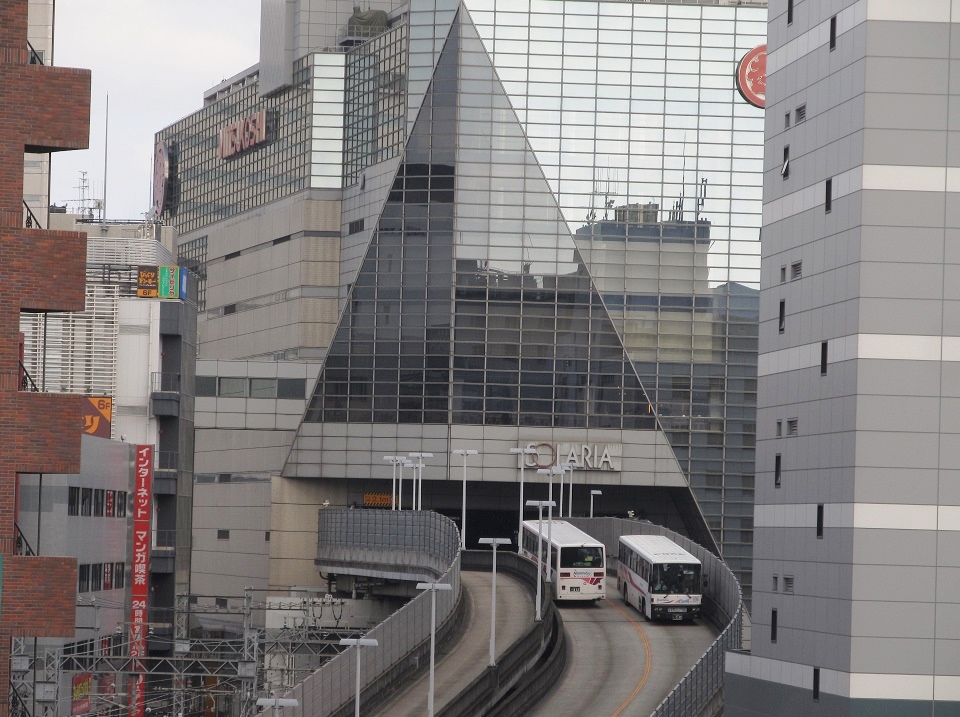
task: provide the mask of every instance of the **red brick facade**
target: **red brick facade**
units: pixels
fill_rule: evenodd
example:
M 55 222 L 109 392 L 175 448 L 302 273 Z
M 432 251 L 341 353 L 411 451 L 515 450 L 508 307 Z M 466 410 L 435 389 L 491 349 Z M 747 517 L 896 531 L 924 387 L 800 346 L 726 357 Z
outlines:
M 84 306 L 85 235 L 24 227 L 23 188 L 24 151 L 49 152 L 89 146 L 90 71 L 30 64 L 27 42 L 27 0 L 0 0 L 0 551 L 3 555 L 2 590 L 0 597 L 0 687 L 9 683 L 9 646 L 11 636 L 73 636 L 74 630 L 77 577 L 76 559 L 60 557 L 19 557 L 15 555 L 15 489 L 17 473 L 79 473 L 81 396 L 19 391 L 19 312 L 79 310 Z M 0 717 L 8 715 L 8 699 L 0 699 Z

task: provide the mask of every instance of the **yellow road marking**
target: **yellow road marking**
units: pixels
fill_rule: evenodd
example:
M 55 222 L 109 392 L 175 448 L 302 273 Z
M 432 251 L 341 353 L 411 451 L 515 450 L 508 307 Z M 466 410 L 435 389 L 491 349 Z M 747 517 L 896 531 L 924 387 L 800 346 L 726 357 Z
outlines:
M 652 658 L 651 649 L 647 637 L 636 620 L 634 620 L 632 614 L 628 613 L 627 609 L 621 605 L 619 600 L 615 599 L 608 602 L 612 605 L 624 615 L 638 633 L 643 641 L 645 654 L 645 668 L 641 677 L 633 691 L 610 717 L 619 717 L 639 693 L 643 687 L 649 676 L 651 668 Z

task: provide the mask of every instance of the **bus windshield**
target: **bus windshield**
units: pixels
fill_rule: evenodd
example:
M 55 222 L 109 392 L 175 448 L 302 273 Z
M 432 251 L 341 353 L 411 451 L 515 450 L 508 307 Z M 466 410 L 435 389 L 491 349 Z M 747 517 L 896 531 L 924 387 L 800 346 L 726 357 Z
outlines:
M 651 592 L 658 594 L 700 594 L 700 566 L 695 564 L 664 563 L 654 565 L 650 585 Z
M 565 547 L 561 549 L 560 563 L 562 568 L 590 568 L 603 569 L 603 560 L 602 549 L 598 547 Z

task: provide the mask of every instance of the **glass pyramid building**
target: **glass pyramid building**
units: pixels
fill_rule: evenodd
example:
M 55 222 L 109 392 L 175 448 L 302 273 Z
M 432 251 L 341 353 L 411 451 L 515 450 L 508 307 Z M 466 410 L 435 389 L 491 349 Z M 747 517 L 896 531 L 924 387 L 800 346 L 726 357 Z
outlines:
M 346 57 L 344 238 L 342 262 L 352 277 L 339 324 L 283 472 L 285 477 L 331 481 L 358 503 L 390 482 L 383 455 L 433 452 L 423 470 L 426 507 L 458 513 L 460 464 L 452 449 L 474 447 L 470 509 L 490 515 L 512 513 L 515 527 L 521 466 L 509 448 L 532 445 L 539 453 L 525 464 L 527 482 L 541 482 L 534 469 L 575 456 L 573 512 L 583 515 L 591 487 L 604 490 L 599 512 L 642 515 L 679 527 L 700 542 L 719 549 L 749 589 L 754 443 L 763 113 L 738 97 L 733 80 L 737 59 L 765 39 L 766 8 L 531 0 L 497 7 L 493 0 L 413 2 L 404 21 L 350 51 Z

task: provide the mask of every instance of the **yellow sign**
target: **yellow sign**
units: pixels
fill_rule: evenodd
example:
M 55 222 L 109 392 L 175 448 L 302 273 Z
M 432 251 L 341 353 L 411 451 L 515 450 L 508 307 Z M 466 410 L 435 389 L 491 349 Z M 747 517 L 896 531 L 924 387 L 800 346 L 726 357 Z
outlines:
M 363 498 L 363 503 L 364 507 L 382 507 L 389 508 L 391 505 L 391 497 L 390 493 L 365 492 Z
M 90 405 L 85 407 L 82 417 L 82 430 L 84 434 L 107 438 L 111 438 L 112 402 L 112 397 L 86 397 Z

